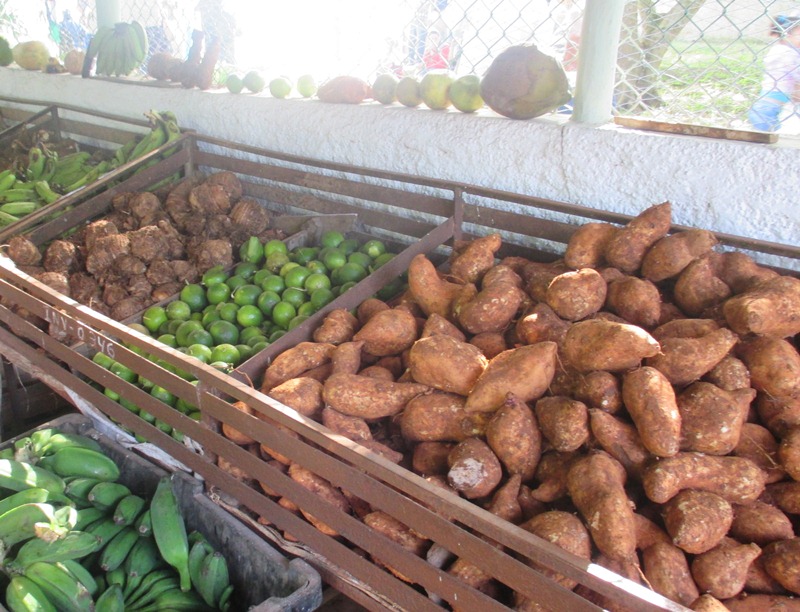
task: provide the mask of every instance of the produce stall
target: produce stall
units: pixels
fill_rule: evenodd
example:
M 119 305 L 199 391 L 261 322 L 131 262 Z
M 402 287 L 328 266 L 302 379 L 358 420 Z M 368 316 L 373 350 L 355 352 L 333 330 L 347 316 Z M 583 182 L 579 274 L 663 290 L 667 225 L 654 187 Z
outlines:
M 652 555 L 643 569 L 651 584 L 668 562 L 703 555 L 666 544 L 658 515 L 672 496 L 640 488 L 647 462 L 666 466 L 674 455 L 686 462 L 700 455 L 739 467 L 712 477 L 695 474 L 695 486 L 739 506 L 753 501 L 766 487 L 765 468 L 730 436 L 714 450 L 701 444 L 709 424 L 695 416 L 692 444 L 677 439 L 675 409 L 652 427 L 646 405 L 637 410 L 637 396 L 681 391 L 695 379 L 721 389 L 730 379 L 716 370 L 713 385 L 705 379 L 738 341 L 732 335 L 775 337 L 771 349 L 793 368 L 797 357 L 790 339 L 798 333 L 790 302 L 798 280 L 789 271 L 800 254 L 800 248 L 675 225 L 666 202 L 635 217 L 482 187 L 298 157 L 193 134 L 167 159 L 89 199 L 66 214 L 22 233 L 35 245 L 44 246 L 72 228 L 97 222 L 120 194 L 146 190 L 179 172 L 182 179 L 233 172 L 246 195 L 274 214 L 323 219 L 329 215 L 355 215 L 358 232 L 397 245 L 397 254 L 245 361 L 220 370 L 55 291 L 3 258 L 0 318 L 10 331 L 0 331 L 2 353 L 34 374 L 91 417 L 106 434 L 204 480 L 207 493 L 261 536 L 311 563 L 326 582 L 371 609 L 504 609 L 513 604 L 592 610 L 610 606 L 641 610 L 677 610 L 692 603 L 691 588 L 661 583 L 671 598 L 647 589 L 613 551 L 616 539 Z M 535 409 L 538 425 L 498 435 L 510 448 L 536 440 L 553 476 L 516 466 L 500 442 L 475 448 L 498 412 L 513 422 L 526 412 L 514 401 L 462 412 L 455 408 L 459 433 L 436 434 L 424 415 L 443 414 L 429 407 L 415 426 L 399 416 L 412 396 L 478 398 L 474 391 L 482 374 L 507 350 L 522 355 L 537 346 L 551 356 L 538 355 L 531 370 L 519 361 L 501 381 L 502 402 L 511 388 Z M 359 342 L 386 341 L 389 325 L 371 338 L 362 308 L 383 287 L 407 273 L 408 290 L 398 304 L 389 298 L 380 309 L 402 319 L 403 346 L 384 352 L 372 344 L 365 361 L 333 375 L 317 370 Z M 627 520 L 604 545 L 602 529 L 588 522 L 601 557 L 568 553 L 530 520 L 566 508 L 586 517 L 599 499 L 608 520 Z M 757 425 L 775 439 L 785 436 L 797 377 L 778 386 L 758 370 L 759 356 L 742 350 L 734 361 L 749 366 L 752 383 L 730 387 L 753 400 L 757 389 L 762 396 Z M 316 382 L 327 407 L 355 419 L 325 420 L 316 409 L 302 413 L 292 397 L 276 392 L 283 382 L 304 378 Z M 509 478 L 477 493 L 458 483 L 458 468 L 490 464 L 495 455 L 494 474 L 527 474 L 528 485 L 556 487 L 548 494 Z M 199 422 L 113 372 L 101 353 L 196 407 Z M 413 451 L 421 447 L 449 452 L 459 446 L 463 455 L 449 458 L 443 472 L 415 467 Z M 686 374 L 675 364 L 658 363 L 657 355 L 673 344 L 672 359 L 681 362 L 683 347 L 716 347 Z M 356 322 L 347 334 L 325 343 L 316 336 L 331 316 L 348 312 Z M 674 305 L 707 327 L 655 337 L 649 334 L 677 317 Z M 587 460 L 566 498 L 566 464 L 558 468 L 557 455 L 576 453 Z M 777 508 L 790 515 L 792 482 L 781 475 L 769 484 Z M 438 347 L 415 368 L 412 345 L 443 336 L 459 350 Z M 772 330 L 747 315 L 749 299 L 770 304 Z M 400 368 L 391 381 L 359 376 L 361 369 L 378 364 Z M 591 372 L 602 372 L 607 396 L 576 387 Z M 581 398 L 559 417 L 558 406 L 538 406 L 544 396 Z M 732 430 L 741 435 L 744 418 L 740 402 L 727 399 Z M 591 415 L 573 443 L 558 425 L 560 417 L 572 424 Z M 669 372 L 670 377 L 628 382 L 627 372 Z M 557 347 L 563 361 L 580 372 L 576 380 L 552 362 Z M 615 416 L 607 403 L 623 401 L 634 422 Z M 592 333 L 613 333 L 620 332 L 615 342 L 594 344 Z M 681 396 L 685 415 L 706 404 Z M 626 473 L 633 499 L 626 497 L 615 470 Z M 759 295 L 753 279 L 781 283 Z M 653 529 L 647 534 L 631 532 L 630 520 Z M 491 269 L 506 280 L 481 284 Z M 620 274 L 601 277 L 607 259 Z M 577 322 L 583 319 L 606 330 L 594 332 Z M 605 249 L 615 233 L 618 254 Z M 632 516 L 631 502 L 650 511 Z M 607 300 L 609 313 L 593 318 Z M 531 311 L 538 302 L 554 311 Z M 458 312 L 449 308 L 460 294 Z M 423 328 L 438 323 L 439 334 Z M 588 331 L 571 338 L 569 329 Z

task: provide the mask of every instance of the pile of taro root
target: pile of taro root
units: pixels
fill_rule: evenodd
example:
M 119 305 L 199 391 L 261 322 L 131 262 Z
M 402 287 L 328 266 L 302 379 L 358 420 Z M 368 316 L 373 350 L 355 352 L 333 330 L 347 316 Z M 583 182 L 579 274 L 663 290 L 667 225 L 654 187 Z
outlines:
M 624 226 L 592 222 L 577 228 L 560 260 L 546 264 L 518 257 L 496 258 L 502 239 L 497 233 L 456 245 L 445 275 L 424 255 L 415 256 L 408 271 L 409 291 L 391 304 L 369 298 L 354 312 L 333 310 L 313 334 L 313 341 L 303 342 L 275 357 L 264 373 L 259 389 L 287 406 L 532 533 L 696 610 L 800 610 L 800 501 L 800 278 L 762 266 L 742 252 L 721 250 L 713 233 L 696 229 L 671 233 L 671 204 L 663 203 L 650 207 Z M 353 514 L 387 537 L 516 610 L 545 610 L 463 558 L 442 559 L 440 547 L 401 522 L 224 423 L 222 432 L 347 513 Z M 543 567 L 554 581 L 613 611 L 627 608 Z M 337 535 L 335 528 L 302 514 L 326 534 Z M 236 408 L 268 421 L 268 417 L 238 401 Z M 303 514 L 290 499 L 279 503 Z M 414 581 L 389 567 L 400 579 Z M 220 460 L 233 473 L 238 469 Z
M 257 201 L 242 196 L 242 184 L 232 172 L 218 172 L 207 176 L 199 174 L 185 179 L 161 193 L 147 192 L 124 192 L 113 196 L 111 212 L 102 219 L 89 223 L 67 238 L 50 242 L 43 251 L 22 235 L 10 239 L 6 253 L 20 269 L 52 288 L 116 320 L 129 318 L 154 303 L 177 294 L 184 284 L 194 282 L 208 269 L 216 265 L 231 266 L 240 245 L 253 234 L 265 241 L 282 235 L 270 228 L 270 212 Z

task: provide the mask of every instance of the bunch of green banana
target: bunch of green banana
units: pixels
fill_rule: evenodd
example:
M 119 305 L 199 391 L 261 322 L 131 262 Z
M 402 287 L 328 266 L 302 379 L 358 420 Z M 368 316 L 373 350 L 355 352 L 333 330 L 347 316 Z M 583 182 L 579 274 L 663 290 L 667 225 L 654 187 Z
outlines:
M 145 30 L 138 21 L 116 23 L 113 27 L 101 27 L 91 40 L 87 50 L 87 61 L 96 60 L 95 72 L 99 75 L 110 76 L 127 76 L 141 65 L 147 56 L 149 44 L 147 35 Z

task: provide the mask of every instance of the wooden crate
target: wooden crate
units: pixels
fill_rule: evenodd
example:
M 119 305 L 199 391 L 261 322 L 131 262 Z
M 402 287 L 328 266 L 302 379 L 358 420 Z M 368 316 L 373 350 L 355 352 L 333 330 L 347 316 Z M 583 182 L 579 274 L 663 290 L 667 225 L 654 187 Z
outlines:
M 552 609 L 599 610 L 598 606 L 549 579 L 524 561 L 528 560 L 573 579 L 616 604 L 637 610 L 681 610 L 682 606 L 590 562 L 578 558 L 401 468 L 253 389 L 252 380 L 271 357 L 307 336 L 332 308 L 355 306 L 374 290 L 405 270 L 416 253 L 447 255 L 454 240 L 501 230 L 505 239 L 502 254 L 517 254 L 540 260 L 555 260 L 579 224 L 596 219 L 625 224 L 631 217 L 484 188 L 425 179 L 283 155 L 195 135 L 189 144 L 169 159 L 130 179 L 129 187 L 158 181 L 180 169 L 185 173 L 226 169 L 240 174 L 247 193 L 286 213 L 357 213 L 370 235 L 404 237 L 407 249 L 266 350 L 259 359 L 231 375 L 215 370 L 66 298 L 19 272 L 8 260 L 0 259 L 0 296 L 85 342 L 198 406 L 204 419 L 198 423 L 137 389 L 1 305 L 0 351 L 90 414 L 99 413 L 119 423 L 203 479 L 244 521 L 264 517 L 275 529 L 262 528 L 265 538 L 288 532 L 301 543 L 282 541 L 310 562 L 329 583 L 369 609 L 441 610 L 440 600 L 462 609 L 506 610 L 504 604 L 469 587 L 442 570 L 377 534 L 352 515 L 344 514 L 267 463 L 249 449 L 238 446 L 217 432 L 218 423 L 227 423 L 421 533 L 441 547 L 473 563 L 508 587 Z M 800 248 L 719 234 L 721 243 L 787 262 L 787 269 L 800 258 Z M 182 443 L 147 423 L 101 393 L 104 386 L 120 393 L 188 437 Z M 337 537 L 326 536 L 254 485 L 259 481 L 339 532 Z M 196 386 L 141 356 L 140 351 L 193 374 L 199 381 Z M 232 407 L 228 400 L 241 400 L 298 437 Z M 377 557 L 412 579 L 406 583 L 367 559 L 364 552 Z M 244 482 L 217 466 L 214 458 L 223 458 L 250 478 Z M 73 224 L 90 220 L 91 207 L 81 205 L 68 213 Z M 56 237 L 60 220 L 33 231 L 42 241 Z

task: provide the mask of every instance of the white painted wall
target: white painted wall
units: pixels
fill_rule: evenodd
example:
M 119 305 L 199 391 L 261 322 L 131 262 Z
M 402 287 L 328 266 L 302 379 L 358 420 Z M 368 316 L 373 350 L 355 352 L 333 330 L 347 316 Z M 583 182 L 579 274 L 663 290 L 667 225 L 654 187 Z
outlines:
M 522 121 L 506 119 L 488 111 L 476 115 L 364 103 L 358 106 L 325 104 L 316 100 L 274 99 L 265 94 L 260 96 L 142 86 L 6 69 L 0 71 L 0 97 L 24 98 L 72 105 L 137 118 L 150 108 L 174 110 L 184 128 L 268 149 L 327 160 L 469 183 L 634 215 L 653 203 L 672 201 L 674 223 L 792 245 L 800 245 L 800 142 L 784 139 L 774 146 L 636 131 L 609 125 L 597 128 L 573 124 L 561 116 Z M 791 266 L 800 270 L 800 261 Z

